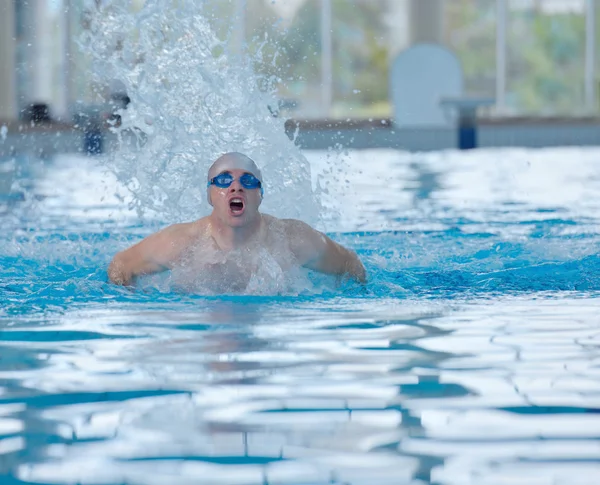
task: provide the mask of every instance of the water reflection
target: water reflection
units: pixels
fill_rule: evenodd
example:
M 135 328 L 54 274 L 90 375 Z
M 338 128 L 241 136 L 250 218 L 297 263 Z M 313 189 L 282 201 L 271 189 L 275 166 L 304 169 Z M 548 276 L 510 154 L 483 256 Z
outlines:
M 408 187 L 406 190 L 413 193 L 413 206 L 419 206 L 421 203 L 431 201 L 438 191 L 442 190 L 441 177 L 442 174 L 438 171 L 432 170 L 428 165 L 425 160 L 416 160 L 409 163 L 409 168 L 414 174 L 413 179 L 416 184 L 412 187 Z
M 120 483 L 128 479 L 160 484 L 174 476 L 191 481 L 210 475 L 216 483 L 231 483 L 244 476 L 242 483 L 371 483 L 374 477 L 381 483 L 407 483 L 416 477 L 426 480 L 437 461 L 425 455 L 398 454 L 395 449 L 405 436 L 423 434 L 420 417 L 404 405 L 411 400 L 470 394 L 468 389 L 441 382 L 434 368 L 454 354 L 426 350 L 419 345 L 420 339 L 447 334 L 435 326 L 435 316 L 429 311 L 411 310 L 389 313 L 350 310 L 342 315 L 305 303 L 299 308 L 231 301 L 204 303 L 200 310 L 187 307 L 175 312 L 137 308 L 115 314 L 105 310 L 71 312 L 38 333 L 52 334 L 53 345 L 31 352 L 35 363 L 43 353 L 44 365 L 28 366 L 11 379 L 23 389 L 35 389 L 35 396 L 20 398 L 26 409 L 10 416 L 23 424 L 16 436 L 25 439 L 20 453 L 13 454 L 12 470 L 23 481 L 101 480 L 105 483 Z M 88 332 L 74 334 L 68 329 L 85 314 Z M 21 328 L 11 338 L 14 343 L 27 336 L 27 331 Z M 48 337 L 36 339 L 48 346 Z
M 540 150 L 508 149 L 478 150 L 468 153 L 452 151 L 425 153 L 412 153 L 393 150 L 365 150 L 351 152 L 344 157 L 346 171 L 341 178 L 333 174 L 320 182 L 328 187 L 330 202 L 340 214 L 337 227 L 329 230 L 364 231 L 396 230 L 401 231 L 444 230 L 458 226 L 469 233 L 486 232 L 515 238 L 529 235 L 534 225 L 547 223 L 544 229 L 552 226 L 552 220 L 575 223 L 576 227 L 570 227 L 570 235 L 585 233 L 596 228 L 587 224 L 595 224 L 600 207 L 596 196 L 600 188 L 599 165 L 600 153 L 597 149 L 571 148 Z M 328 155 L 320 152 L 305 152 L 314 170 L 320 173 Z M 573 167 L 563 160 L 573 160 Z
M 171 483 L 300 483 L 464 483 L 469 473 L 479 473 L 487 484 L 496 473 L 505 480 L 545 463 L 549 485 L 574 464 L 592 474 L 599 456 L 600 420 L 597 397 L 597 300 L 518 300 L 442 305 L 379 300 L 377 309 L 368 302 L 338 299 L 334 303 L 234 298 L 227 300 L 190 298 L 176 304 L 134 303 L 80 308 L 54 315 L 42 326 L 20 320 L 3 326 L 2 394 L 0 401 L 4 473 L 28 483 Z

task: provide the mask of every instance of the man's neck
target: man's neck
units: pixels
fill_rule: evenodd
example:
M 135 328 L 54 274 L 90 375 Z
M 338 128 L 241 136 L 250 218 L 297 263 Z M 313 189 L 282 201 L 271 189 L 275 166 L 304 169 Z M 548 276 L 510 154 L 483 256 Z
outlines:
M 260 232 L 262 224 L 262 218 L 260 214 L 250 223 L 241 227 L 232 227 L 225 224 L 220 221 L 215 217 L 210 216 L 211 224 L 211 234 L 220 249 L 228 251 L 245 246 L 253 240 Z

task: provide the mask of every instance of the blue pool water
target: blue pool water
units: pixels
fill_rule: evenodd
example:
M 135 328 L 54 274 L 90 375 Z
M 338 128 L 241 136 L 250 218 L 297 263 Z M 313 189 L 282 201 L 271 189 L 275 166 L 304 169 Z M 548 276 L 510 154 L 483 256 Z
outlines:
M 105 270 L 113 254 L 166 223 L 159 215 L 142 217 L 127 208 L 126 192 L 97 159 L 62 154 L 48 159 L 24 158 L 0 161 L 0 484 L 35 484 L 416 484 L 466 484 L 600 484 L 600 149 L 505 150 L 419 154 L 382 150 L 351 152 L 332 159 L 339 170 L 323 170 L 332 160 L 331 153 L 305 152 L 314 173 L 322 173 L 324 210 L 318 223 L 335 239 L 356 250 L 367 266 L 370 281 L 364 288 L 351 284 L 339 288 L 317 278 L 301 292 L 249 295 L 205 295 L 176 293 L 159 279 L 134 292 L 106 284 Z

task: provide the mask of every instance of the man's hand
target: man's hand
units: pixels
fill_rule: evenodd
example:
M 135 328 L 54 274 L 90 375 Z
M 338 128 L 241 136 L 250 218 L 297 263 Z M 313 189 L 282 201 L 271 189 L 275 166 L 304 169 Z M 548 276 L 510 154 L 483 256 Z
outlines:
M 132 282 L 132 273 L 127 271 L 127 266 L 123 260 L 122 253 L 118 253 L 113 259 L 110 264 L 108 270 L 108 278 L 110 282 L 117 285 L 126 286 L 131 286 Z

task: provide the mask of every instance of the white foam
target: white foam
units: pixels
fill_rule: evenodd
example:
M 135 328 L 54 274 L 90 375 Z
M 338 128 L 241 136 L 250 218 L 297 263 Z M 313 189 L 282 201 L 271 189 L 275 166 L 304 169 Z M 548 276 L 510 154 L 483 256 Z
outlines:
M 197 2 L 178 2 L 172 5 L 152 0 L 137 14 L 131 12 L 119 1 L 102 2 L 97 14 L 92 16 L 90 28 L 82 44 L 99 68 L 94 78 L 102 86 L 117 78 L 125 86 L 132 103 L 122 113 L 122 127 L 115 129 L 119 134 L 138 133 L 140 142 L 122 146 L 106 163 L 133 195 L 135 206 L 141 216 L 150 208 L 168 220 L 190 220 L 207 214 L 210 208 L 205 199 L 205 181 L 208 168 L 217 157 L 225 152 L 238 151 L 251 157 L 262 169 L 266 190 L 262 210 L 275 216 L 299 218 L 309 223 L 317 223 L 321 207 L 318 194 L 313 193 L 309 163 L 285 133 L 283 119 L 273 117 L 267 106 L 276 104 L 273 93 L 259 90 L 251 59 L 234 60 L 227 55 L 227 45 L 214 35 Z

